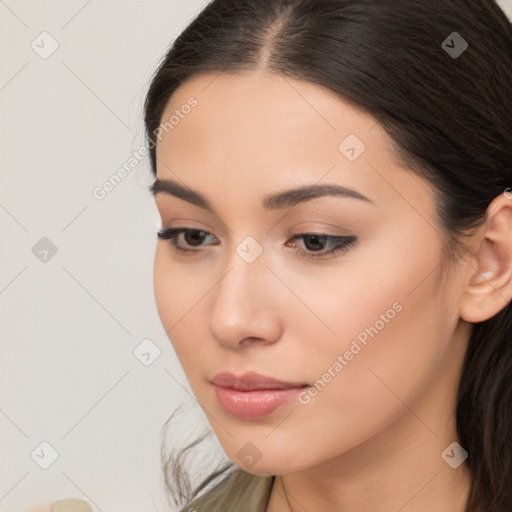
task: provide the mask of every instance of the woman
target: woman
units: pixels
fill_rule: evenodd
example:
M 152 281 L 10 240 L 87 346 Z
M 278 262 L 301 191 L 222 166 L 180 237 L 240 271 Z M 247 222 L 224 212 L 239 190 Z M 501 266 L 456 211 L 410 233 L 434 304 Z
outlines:
M 216 471 L 194 491 L 189 493 L 181 454 L 172 454 L 166 468 L 170 494 L 184 511 L 362 511 L 511 512 L 512 501 L 512 25 L 492 0 L 457 0 L 438 2 L 411 0 L 214 0 L 194 19 L 173 44 L 152 79 L 145 103 L 146 132 L 155 182 L 151 187 L 162 222 L 155 254 L 154 283 L 157 309 L 195 396 L 232 465 Z

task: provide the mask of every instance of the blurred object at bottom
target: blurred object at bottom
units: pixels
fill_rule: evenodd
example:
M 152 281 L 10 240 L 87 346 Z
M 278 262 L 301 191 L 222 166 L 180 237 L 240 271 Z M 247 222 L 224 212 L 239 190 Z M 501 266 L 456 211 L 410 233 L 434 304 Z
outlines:
M 93 512 L 91 506 L 86 502 L 82 500 L 78 499 L 65 499 L 67 500 L 62 500 L 52 503 L 51 507 L 50 512 Z

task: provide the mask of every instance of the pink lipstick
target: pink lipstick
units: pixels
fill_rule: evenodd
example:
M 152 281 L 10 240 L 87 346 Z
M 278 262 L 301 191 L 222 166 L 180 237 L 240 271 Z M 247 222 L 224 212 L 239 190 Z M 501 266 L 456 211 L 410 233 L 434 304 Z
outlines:
M 227 413 L 240 419 L 254 419 L 266 416 L 281 406 L 291 401 L 309 385 L 301 382 L 286 382 L 270 377 L 251 372 L 238 376 L 230 372 L 222 372 L 215 375 L 210 381 L 213 385 L 220 404 Z

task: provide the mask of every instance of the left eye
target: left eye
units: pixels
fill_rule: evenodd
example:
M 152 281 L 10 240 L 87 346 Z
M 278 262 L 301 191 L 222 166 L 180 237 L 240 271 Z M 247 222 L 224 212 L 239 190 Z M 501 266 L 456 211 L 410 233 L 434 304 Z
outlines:
M 348 250 L 352 246 L 356 243 L 357 238 L 353 236 L 336 236 L 323 234 L 309 233 L 295 235 L 291 240 L 301 239 L 310 241 L 304 244 L 307 247 L 313 247 L 309 250 L 299 249 L 298 253 L 309 258 L 318 258 Z M 178 245 L 177 240 L 180 235 L 184 234 L 184 241 L 191 247 L 200 247 L 205 238 L 212 235 L 206 231 L 188 228 L 171 228 L 163 227 L 157 234 L 158 239 L 169 240 L 179 253 L 196 253 L 200 250 L 182 247 Z M 326 244 L 331 245 L 331 248 L 322 250 L 319 246 L 323 246 Z
M 311 258 L 317 258 L 324 257 L 327 255 L 335 254 L 341 251 L 346 251 L 356 243 L 356 237 L 352 236 L 337 236 L 322 234 L 302 234 L 294 236 L 293 239 L 303 239 L 305 247 L 312 247 L 312 249 L 305 251 L 301 249 L 299 253 Z M 327 242 L 332 248 L 325 250 L 318 250 L 319 245 L 324 246 Z M 305 242 L 309 240 L 309 244 Z

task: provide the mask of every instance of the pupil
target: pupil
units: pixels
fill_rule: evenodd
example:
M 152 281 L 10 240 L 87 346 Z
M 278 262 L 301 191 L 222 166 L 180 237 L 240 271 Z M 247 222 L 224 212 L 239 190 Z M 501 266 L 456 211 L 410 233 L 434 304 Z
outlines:
M 320 238 L 320 236 L 318 235 L 309 235 L 307 238 L 310 240 L 316 240 L 317 243 Z M 316 245 L 316 249 L 318 249 L 318 242 L 317 244 L 313 244 L 314 246 Z M 320 248 L 321 250 L 321 247 Z
M 201 236 L 200 235 L 198 240 L 197 237 L 198 233 L 199 235 L 204 234 L 204 231 L 200 231 L 196 230 L 194 231 L 188 232 L 187 235 L 188 237 L 192 238 L 192 242 L 193 242 L 194 238 L 200 245 L 201 240 Z M 190 245 L 195 245 L 193 244 L 195 243 L 190 243 Z M 189 239 L 188 241 L 187 239 L 187 243 L 189 243 Z

